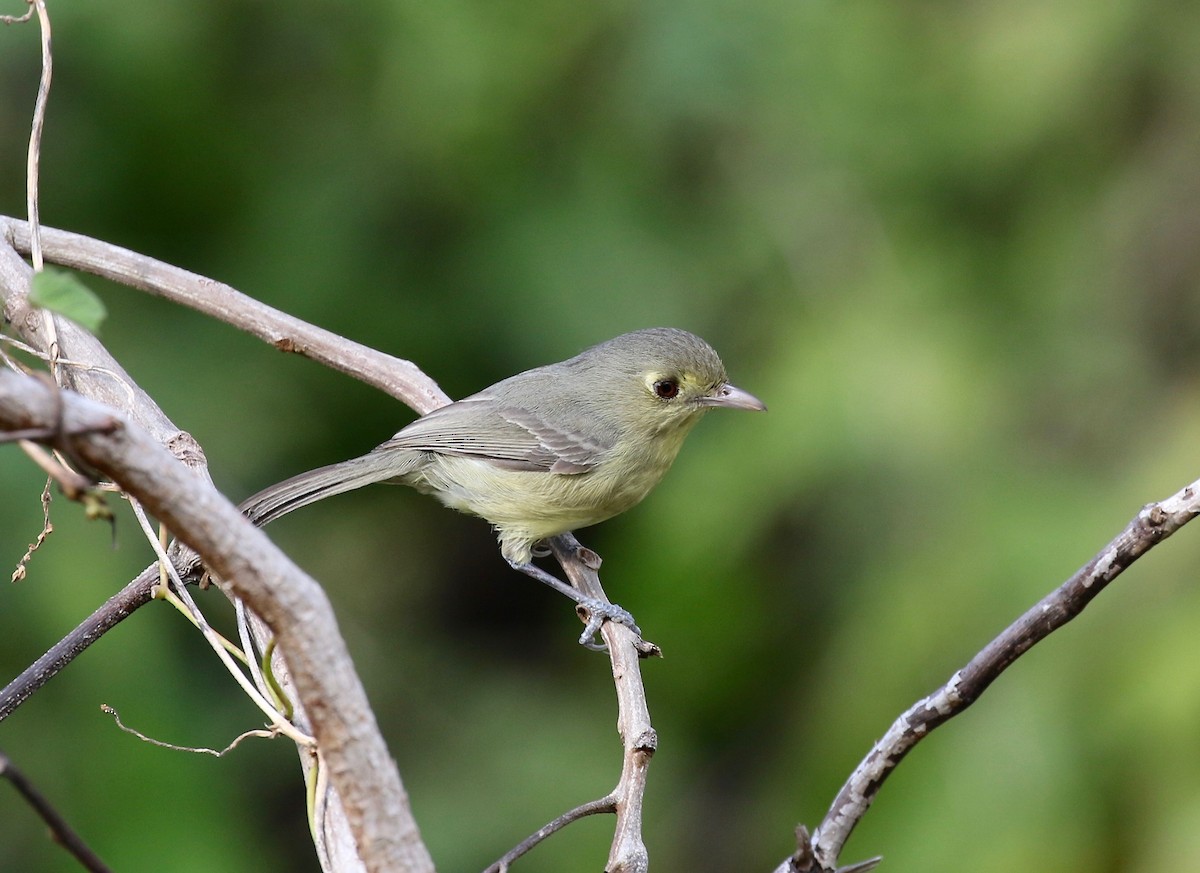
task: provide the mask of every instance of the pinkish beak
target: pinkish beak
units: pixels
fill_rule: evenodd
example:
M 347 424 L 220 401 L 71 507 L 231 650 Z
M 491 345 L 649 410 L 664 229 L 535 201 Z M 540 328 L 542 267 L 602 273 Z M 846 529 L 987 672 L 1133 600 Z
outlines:
M 702 406 L 721 407 L 754 411 L 765 411 L 766 407 L 764 403 L 749 393 L 729 383 L 725 383 L 706 396 L 698 400 Z

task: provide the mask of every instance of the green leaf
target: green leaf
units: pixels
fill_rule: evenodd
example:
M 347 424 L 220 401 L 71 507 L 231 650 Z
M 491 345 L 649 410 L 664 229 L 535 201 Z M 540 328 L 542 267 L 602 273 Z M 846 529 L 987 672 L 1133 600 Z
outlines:
M 32 304 L 66 316 L 94 334 L 98 334 L 100 326 L 107 314 L 106 309 L 99 297 L 71 273 L 48 268 L 34 275 L 29 300 Z

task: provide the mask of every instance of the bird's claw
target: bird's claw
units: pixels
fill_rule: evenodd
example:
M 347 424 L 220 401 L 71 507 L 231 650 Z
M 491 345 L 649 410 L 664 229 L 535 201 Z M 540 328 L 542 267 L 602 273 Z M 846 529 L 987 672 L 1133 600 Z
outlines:
M 579 643 L 585 647 L 595 651 L 607 651 L 607 644 L 595 641 L 605 620 L 609 620 L 627 626 L 640 638 L 642 634 L 630 612 L 615 604 L 594 598 L 586 598 L 578 602 L 577 610 L 586 621 L 584 630 L 579 639 Z

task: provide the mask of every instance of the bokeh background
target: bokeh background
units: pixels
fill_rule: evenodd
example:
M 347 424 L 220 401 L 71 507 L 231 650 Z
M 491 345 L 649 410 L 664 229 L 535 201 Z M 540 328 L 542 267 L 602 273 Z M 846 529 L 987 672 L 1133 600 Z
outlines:
M 667 654 L 644 668 L 661 749 L 651 768 L 646 834 L 656 871 L 768 871 L 790 850 L 796 822 L 817 823 L 845 776 L 897 713 L 944 680 L 1008 622 L 1099 550 L 1140 507 L 1200 477 L 1200 5 L 1146 2 L 732 2 L 290 2 L 121 0 L 114 4 L 54 4 L 55 75 L 42 162 L 42 218 L 214 277 L 306 320 L 419 363 L 454 397 L 634 327 L 675 324 L 706 336 L 721 352 L 737 382 L 767 400 L 768 415 L 714 414 L 697 429 L 668 479 L 642 507 L 581 536 L 605 557 L 605 585 Z M 403 489 L 376 487 L 312 507 L 273 526 L 272 536 L 327 586 L 440 870 L 477 871 L 562 809 L 606 793 L 618 776 L 620 754 L 607 661 L 573 644 L 579 629 L 568 605 L 504 567 L 487 526 Z M 902 764 L 849 844 L 845 861 L 884 853 L 887 871 L 1174 871 L 1200 867 L 1200 531 L 1188 528 L 1135 566 L 1076 622 L 1022 659 L 969 713 L 938 731 Z M 251 742 L 221 760 L 152 748 L 117 730 L 98 705 L 163 741 L 219 747 L 260 721 L 180 616 L 154 604 L 119 626 L 0 727 L 0 742 L 117 871 L 314 870 L 295 755 L 286 743 Z M 111 313 L 102 337 L 133 375 L 206 450 L 216 482 L 235 501 L 287 475 L 368 450 L 412 417 L 392 399 L 172 305 L 94 280 Z M 6 682 L 149 561 L 127 512 L 112 531 L 57 501 L 54 533 L 21 583 L 0 586 L 0 662 Z M 0 29 L 0 212 L 24 214 L 24 151 L 38 72 L 37 30 Z M 12 447 L 0 450 L 0 563 L 14 565 L 41 525 L 40 477 Z M 0 787 L 0 869 L 76 870 L 8 786 Z M 601 869 L 612 827 L 603 817 L 569 828 L 519 865 L 528 873 Z

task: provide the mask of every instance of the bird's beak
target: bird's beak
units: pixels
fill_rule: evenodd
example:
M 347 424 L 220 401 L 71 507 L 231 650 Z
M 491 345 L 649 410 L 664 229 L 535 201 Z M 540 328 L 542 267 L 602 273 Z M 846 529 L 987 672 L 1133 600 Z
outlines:
M 699 402 L 705 406 L 730 408 L 754 411 L 765 411 L 766 407 L 764 403 L 749 393 L 729 383 L 725 383 L 716 389 L 712 393 L 701 398 Z

